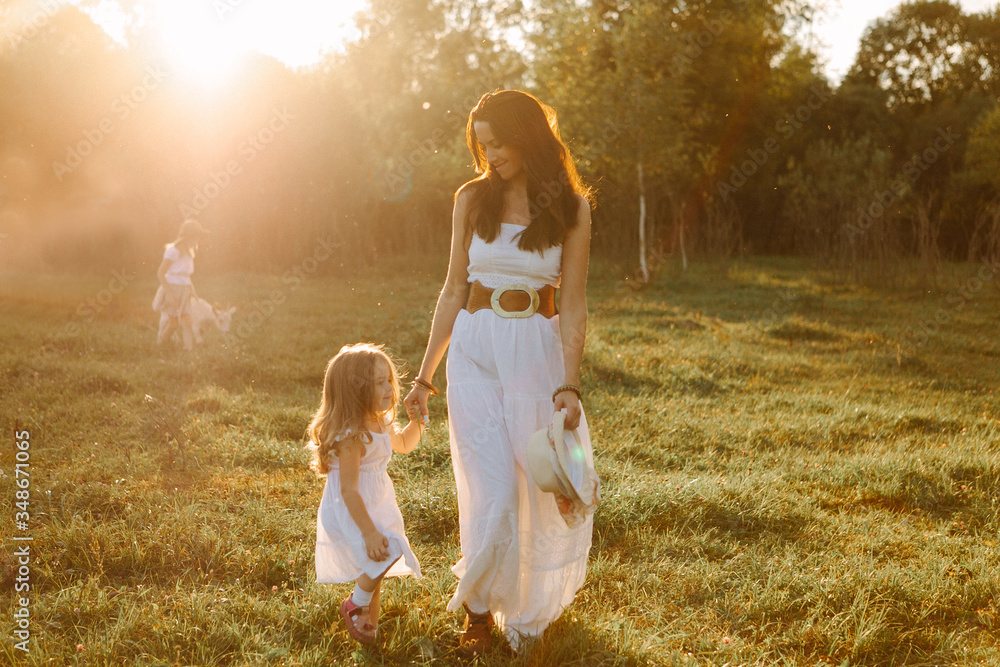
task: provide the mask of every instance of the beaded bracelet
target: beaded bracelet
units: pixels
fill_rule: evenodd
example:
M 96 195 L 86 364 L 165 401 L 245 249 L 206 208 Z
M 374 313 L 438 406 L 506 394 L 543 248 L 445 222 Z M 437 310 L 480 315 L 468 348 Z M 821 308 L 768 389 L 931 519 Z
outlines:
M 440 391 L 429 382 L 422 379 L 418 377 L 415 377 L 412 382 L 413 387 L 419 386 L 427 390 L 432 396 L 437 396 Z
M 559 387 L 553 392 L 552 397 L 553 402 L 555 402 L 555 399 L 558 394 L 564 391 L 571 391 L 576 394 L 578 399 L 582 400 L 582 394 L 580 388 L 575 385 L 570 384 L 566 384 Z

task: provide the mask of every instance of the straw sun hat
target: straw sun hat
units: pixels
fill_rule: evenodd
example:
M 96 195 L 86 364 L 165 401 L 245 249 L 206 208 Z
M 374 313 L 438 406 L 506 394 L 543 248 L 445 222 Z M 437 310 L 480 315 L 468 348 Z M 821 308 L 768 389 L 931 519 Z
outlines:
M 536 432 L 528 439 L 526 450 L 526 458 L 531 477 L 540 490 L 562 496 L 572 503 L 572 514 L 579 518 L 594 511 L 600 496 L 600 480 L 591 466 L 577 430 L 564 429 L 565 412 L 559 411 L 554 413 L 551 425 Z M 563 513 L 564 518 L 570 523 L 570 519 Z

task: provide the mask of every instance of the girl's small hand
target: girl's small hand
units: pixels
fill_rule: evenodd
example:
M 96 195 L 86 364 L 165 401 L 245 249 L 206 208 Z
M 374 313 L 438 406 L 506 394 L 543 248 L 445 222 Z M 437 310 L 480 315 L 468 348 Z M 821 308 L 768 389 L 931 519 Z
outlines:
M 564 410 L 566 414 L 564 425 L 564 429 L 571 430 L 579 427 L 582 410 L 579 397 L 573 392 L 569 390 L 561 392 L 555 396 L 554 405 L 554 412 Z
M 408 417 L 411 422 L 415 422 L 421 427 L 425 425 L 425 418 L 420 412 L 420 405 L 415 401 L 408 404 L 404 401 Z
M 418 421 L 423 424 L 427 422 L 425 418 L 429 415 L 428 402 L 429 391 L 423 387 L 414 386 L 404 399 L 404 405 L 411 420 Z
M 366 550 L 368 557 L 377 562 L 385 560 L 389 556 L 388 547 L 388 539 L 377 530 L 365 536 Z

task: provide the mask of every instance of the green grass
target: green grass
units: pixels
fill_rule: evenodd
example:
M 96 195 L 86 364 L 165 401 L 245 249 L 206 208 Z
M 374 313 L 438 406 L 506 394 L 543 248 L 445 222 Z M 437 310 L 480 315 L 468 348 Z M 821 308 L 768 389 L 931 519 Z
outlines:
M 577 599 L 528 655 L 512 661 L 524 665 L 971 665 L 1000 663 L 1000 399 L 999 294 L 994 283 L 959 292 L 974 269 L 954 266 L 938 291 L 861 289 L 839 285 L 797 261 L 760 259 L 733 265 L 695 265 L 687 275 L 665 273 L 643 291 L 632 291 L 609 266 L 593 270 L 583 384 L 603 490 L 586 584 Z M 425 577 L 385 582 L 380 647 L 361 650 L 339 625 L 336 606 L 350 588 L 315 584 L 312 558 L 321 481 L 308 471 L 302 433 L 318 401 L 324 363 L 346 342 L 385 342 L 413 369 L 419 362 L 445 261 L 431 259 L 382 265 L 289 285 L 279 277 L 218 276 L 198 282 L 201 295 L 240 306 L 227 347 L 217 331 L 192 355 L 156 348 L 152 280 L 138 276 L 95 313 L 79 307 L 108 289 L 110 277 L 5 275 L 0 283 L 0 391 L 3 395 L 0 495 L 9 510 L 0 530 L 0 597 L 13 610 L 17 568 L 12 535 L 32 536 L 30 654 L 16 652 L 9 637 L 0 647 L 6 664 L 185 665 L 456 664 L 458 618 L 444 610 L 455 583 L 449 569 L 458 556 L 457 512 L 443 401 L 432 403 L 433 423 L 419 449 L 391 464 L 403 514 Z M 14 523 L 14 427 L 30 431 L 30 529 L 24 534 Z M 512 659 L 496 650 L 478 664 L 509 665 Z

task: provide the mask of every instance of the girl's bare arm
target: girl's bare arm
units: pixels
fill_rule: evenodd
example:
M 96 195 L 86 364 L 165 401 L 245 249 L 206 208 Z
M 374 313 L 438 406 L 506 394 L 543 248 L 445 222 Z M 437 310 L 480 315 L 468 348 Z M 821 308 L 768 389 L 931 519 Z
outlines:
M 416 420 L 420 418 L 417 414 L 416 408 L 408 408 L 407 409 L 410 414 L 410 420 L 404 428 L 398 431 L 394 430 L 390 436 L 390 440 L 393 451 L 403 454 L 407 454 L 414 450 L 420 440 L 422 428 L 421 424 Z
M 340 475 L 340 487 L 341 495 L 351 517 L 359 528 L 365 540 L 367 554 L 373 561 L 382 561 L 388 557 L 388 540 L 375 526 L 358 490 L 358 484 L 360 472 L 360 464 L 364 451 L 364 445 L 355 438 L 350 438 L 341 443 L 338 455 Z

